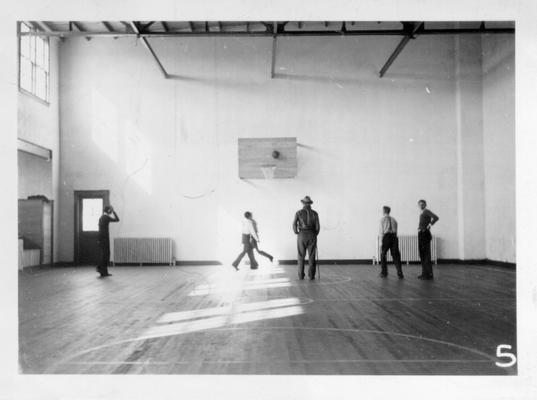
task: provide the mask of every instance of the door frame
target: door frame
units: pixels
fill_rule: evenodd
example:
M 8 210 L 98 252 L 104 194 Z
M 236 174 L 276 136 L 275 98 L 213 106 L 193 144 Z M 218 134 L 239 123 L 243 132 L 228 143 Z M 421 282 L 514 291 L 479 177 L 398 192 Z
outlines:
M 75 190 L 74 193 L 74 261 L 75 265 L 80 265 L 80 231 L 79 231 L 81 220 L 82 214 L 81 199 L 86 198 L 103 198 L 103 206 L 106 206 L 110 204 L 109 200 L 110 194 L 110 190 Z

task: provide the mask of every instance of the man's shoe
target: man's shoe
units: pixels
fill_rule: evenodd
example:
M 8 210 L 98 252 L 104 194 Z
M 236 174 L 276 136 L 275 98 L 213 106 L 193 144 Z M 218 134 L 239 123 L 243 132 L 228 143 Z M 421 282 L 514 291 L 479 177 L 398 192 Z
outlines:
M 423 280 L 427 279 L 425 275 L 419 275 L 417 278 L 421 280 Z
M 386 274 L 382 273 L 381 273 L 378 275 L 382 278 L 386 278 L 387 276 L 387 272 Z
M 404 279 L 404 275 L 402 274 L 398 274 L 398 278 L 400 279 Z
M 239 270 L 238 266 L 234 264 L 232 264 L 232 266 L 237 272 Z
M 309 277 L 310 280 L 315 280 L 315 277 Z

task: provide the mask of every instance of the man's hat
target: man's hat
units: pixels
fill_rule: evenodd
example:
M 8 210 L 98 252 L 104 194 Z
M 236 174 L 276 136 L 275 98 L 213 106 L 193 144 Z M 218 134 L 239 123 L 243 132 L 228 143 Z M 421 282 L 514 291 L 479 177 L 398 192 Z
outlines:
M 309 196 L 306 196 L 300 201 L 304 204 L 312 204 L 313 202 Z

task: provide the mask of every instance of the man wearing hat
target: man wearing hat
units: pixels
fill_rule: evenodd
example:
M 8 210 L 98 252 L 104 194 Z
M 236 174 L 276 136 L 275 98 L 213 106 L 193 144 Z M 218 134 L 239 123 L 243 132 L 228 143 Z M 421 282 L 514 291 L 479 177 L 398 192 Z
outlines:
M 308 255 L 309 266 L 308 275 L 310 280 L 314 280 L 316 272 L 316 262 L 317 236 L 320 230 L 320 226 L 318 213 L 310 207 L 313 202 L 309 196 L 305 196 L 301 201 L 303 205 L 302 209 L 296 212 L 292 227 L 294 232 L 297 236 L 298 264 L 298 271 L 299 279 L 304 279 L 305 275 L 304 268 L 304 261 L 307 251 Z

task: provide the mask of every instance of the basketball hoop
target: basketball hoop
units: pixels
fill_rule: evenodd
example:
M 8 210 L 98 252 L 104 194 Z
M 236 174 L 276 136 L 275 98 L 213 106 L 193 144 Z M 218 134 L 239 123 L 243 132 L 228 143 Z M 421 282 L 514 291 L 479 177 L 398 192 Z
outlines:
M 272 179 L 274 178 L 274 174 L 276 169 L 276 165 L 272 164 L 268 164 L 264 165 L 261 165 L 261 169 L 265 179 Z

